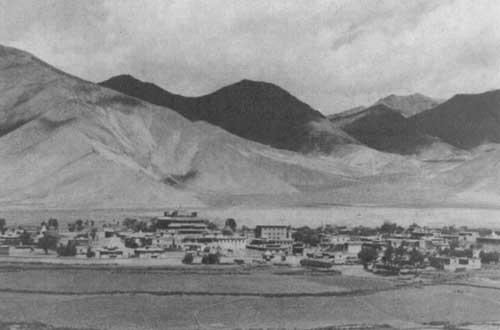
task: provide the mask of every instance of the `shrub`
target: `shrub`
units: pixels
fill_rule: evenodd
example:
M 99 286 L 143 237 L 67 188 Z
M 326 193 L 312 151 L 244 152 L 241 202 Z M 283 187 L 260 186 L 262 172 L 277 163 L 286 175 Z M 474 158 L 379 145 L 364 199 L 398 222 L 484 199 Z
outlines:
M 46 233 L 44 233 L 44 236 L 39 239 L 38 243 L 38 247 L 44 250 L 47 255 L 48 251 L 49 250 L 54 250 L 57 248 L 58 238 L 58 237 L 53 236 Z
M 375 261 L 378 257 L 378 252 L 375 248 L 368 246 L 363 246 L 361 251 L 358 253 L 358 257 L 365 268 L 367 268 L 368 264 Z
M 331 262 L 327 261 L 318 260 L 312 259 L 301 259 L 300 262 L 301 266 L 306 267 L 328 268 L 331 268 L 333 264 Z
M 194 258 L 192 254 L 190 253 L 186 253 L 182 261 L 182 263 L 187 264 L 192 264 L 194 260 Z
M 95 252 L 90 249 L 92 248 L 88 247 L 86 254 L 87 259 L 88 258 L 92 258 L 95 257 Z
M 500 256 L 498 252 L 487 252 L 481 251 L 479 257 L 480 255 L 481 262 L 486 264 L 493 263 L 498 263 L 500 258 Z
M 59 244 L 59 245 L 56 250 L 57 254 L 60 256 L 66 257 L 69 256 L 76 256 L 77 253 L 76 244 L 74 241 L 68 241 L 67 245 L 65 247 L 63 244 Z
M 312 246 L 315 246 L 319 244 L 320 240 L 320 234 L 317 230 L 309 228 L 310 227 L 304 226 L 303 227 L 297 228 L 297 230 L 292 234 L 292 238 L 296 241 Z
M 202 264 L 218 264 L 219 262 L 219 258 L 218 254 L 210 253 L 205 255 L 202 258 Z

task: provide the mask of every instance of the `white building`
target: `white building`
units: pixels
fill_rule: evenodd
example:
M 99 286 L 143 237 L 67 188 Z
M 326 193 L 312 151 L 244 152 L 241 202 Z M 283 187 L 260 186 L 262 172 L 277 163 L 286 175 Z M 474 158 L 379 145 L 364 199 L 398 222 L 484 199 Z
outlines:
M 444 258 L 444 269 L 448 271 L 454 271 L 452 272 L 463 270 L 467 270 L 480 269 L 482 264 L 481 265 L 481 260 L 478 258 L 456 257 L 452 257 L 448 258 Z
M 289 226 L 281 225 L 260 225 L 255 227 L 255 238 L 267 239 L 268 240 L 280 241 L 291 240 L 291 229 Z

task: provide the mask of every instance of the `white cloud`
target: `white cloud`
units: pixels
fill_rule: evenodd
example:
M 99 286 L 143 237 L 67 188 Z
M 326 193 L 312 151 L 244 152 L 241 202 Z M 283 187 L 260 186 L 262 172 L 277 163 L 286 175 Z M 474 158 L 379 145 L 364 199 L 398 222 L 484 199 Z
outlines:
M 244 78 L 274 82 L 323 112 L 329 113 L 360 104 L 368 104 L 387 94 L 420 92 L 438 97 L 448 97 L 459 92 L 477 92 L 500 87 L 500 22 L 500 1 L 373 1 L 369 0 L 347 1 L 281 1 L 277 0 L 177 1 L 150 0 L 146 1 L 106 0 L 15 1 L 0 0 L 0 42 L 25 49 L 66 71 L 97 82 L 119 73 L 130 73 L 142 79 L 152 81 L 174 92 L 192 95 L 205 93 Z

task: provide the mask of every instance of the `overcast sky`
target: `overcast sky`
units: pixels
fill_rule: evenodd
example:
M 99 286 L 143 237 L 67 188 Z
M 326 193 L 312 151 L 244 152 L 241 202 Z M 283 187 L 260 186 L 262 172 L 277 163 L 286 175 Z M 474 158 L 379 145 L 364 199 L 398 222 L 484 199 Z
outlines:
M 172 92 L 188 95 L 200 95 L 245 78 L 278 84 L 325 114 L 337 112 L 353 106 L 370 104 L 387 94 L 406 94 L 418 92 L 443 99 L 462 92 L 479 92 L 500 88 L 500 1 L 449 0 L 429 1 L 379 1 L 373 0 L 329 1 L 229 0 L 225 1 L 107 0 L 84 1 L 60 0 L 0 0 L 0 43 L 24 49 L 65 71 L 92 81 L 101 81 L 118 74 L 129 73 L 140 79 L 153 82 Z

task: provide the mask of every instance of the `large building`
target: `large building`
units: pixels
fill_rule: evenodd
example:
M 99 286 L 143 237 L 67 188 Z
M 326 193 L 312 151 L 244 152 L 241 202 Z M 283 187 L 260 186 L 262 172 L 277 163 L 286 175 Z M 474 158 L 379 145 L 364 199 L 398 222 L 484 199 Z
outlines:
M 156 226 L 157 230 L 179 235 L 201 235 L 206 234 L 208 230 L 207 226 L 208 220 L 200 218 L 196 212 L 182 212 L 178 210 L 173 211 L 166 211 L 163 216 L 157 217 L 155 218 Z
M 257 238 L 278 241 L 285 241 L 291 239 L 291 229 L 289 226 L 281 225 L 260 225 L 255 227 L 255 238 Z
M 483 250 L 489 252 L 497 251 L 498 253 L 500 250 L 500 236 L 499 236 L 494 233 L 490 236 L 484 237 L 477 237 L 476 241 L 481 250 Z

